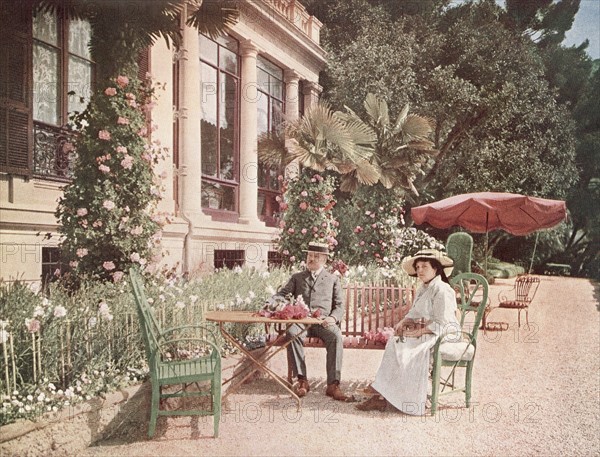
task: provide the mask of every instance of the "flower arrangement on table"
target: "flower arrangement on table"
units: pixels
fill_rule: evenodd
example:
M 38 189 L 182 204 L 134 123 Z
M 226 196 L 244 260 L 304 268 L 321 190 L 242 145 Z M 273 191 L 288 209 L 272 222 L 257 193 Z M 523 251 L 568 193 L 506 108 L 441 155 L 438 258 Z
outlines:
M 308 316 L 316 318 L 320 316 L 320 310 L 318 309 L 311 314 L 309 307 L 305 303 L 301 295 L 295 298 L 290 295 L 286 296 L 287 297 L 276 296 L 269 299 L 257 314 L 260 316 L 269 318 L 286 320 L 293 319 L 302 319 L 308 317 Z

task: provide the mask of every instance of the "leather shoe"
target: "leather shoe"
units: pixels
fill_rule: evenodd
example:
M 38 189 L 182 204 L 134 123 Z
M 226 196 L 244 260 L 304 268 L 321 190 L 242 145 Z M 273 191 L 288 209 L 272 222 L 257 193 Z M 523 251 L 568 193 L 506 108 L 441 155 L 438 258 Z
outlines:
M 307 379 L 299 379 L 295 389 L 296 391 L 296 395 L 299 397 L 303 397 L 310 391 L 310 387 Z
M 343 401 L 345 402 L 349 400 L 348 398 L 341 390 L 338 383 L 333 383 L 328 385 L 326 391 L 326 395 L 333 398 L 335 400 L 339 401 Z
M 379 395 L 375 395 L 365 401 L 355 406 L 357 409 L 363 411 L 370 411 L 375 410 L 384 411 L 387 406 L 387 402 L 384 398 L 380 398 Z

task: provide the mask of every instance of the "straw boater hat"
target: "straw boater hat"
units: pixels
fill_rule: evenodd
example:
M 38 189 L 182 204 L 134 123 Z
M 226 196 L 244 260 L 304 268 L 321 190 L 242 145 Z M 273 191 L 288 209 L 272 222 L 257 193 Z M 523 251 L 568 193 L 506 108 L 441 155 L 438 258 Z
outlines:
M 326 243 L 313 242 L 309 242 L 307 250 L 303 250 L 303 252 L 312 252 L 319 253 L 327 255 L 332 255 L 329 251 L 329 245 Z
M 407 274 L 411 276 L 416 276 L 414 265 L 415 260 L 420 259 L 434 259 L 440 262 L 447 277 L 450 275 L 453 269 L 453 260 L 445 254 L 435 249 L 422 249 L 412 256 L 409 256 L 402 260 L 402 267 Z

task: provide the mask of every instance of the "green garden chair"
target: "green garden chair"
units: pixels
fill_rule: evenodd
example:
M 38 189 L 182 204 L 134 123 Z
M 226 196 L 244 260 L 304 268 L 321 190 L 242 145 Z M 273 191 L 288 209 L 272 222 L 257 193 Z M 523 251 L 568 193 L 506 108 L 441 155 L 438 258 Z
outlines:
M 471 267 L 473 244 L 473 238 L 467 232 L 457 232 L 449 235 L 446 244 L 446 251 L 449 257 L 453 259 L 454 263 L 454 268 L 450 277 L 454 277 L 462 273 L 471 273 Z
M 455 338 L 450 341 L 445 341 L 440 336 L 433 349 L 433 360 L 431 410 L 432 415 L 436 414 L 439 396 L 455 392 L 465 392 L 466 408 L 470 406 L 473 366 L 475 357 L 477 336 L 480 323 L 483 316 L 488 298 L 488 283 L 483 276 L 473 273 L 462 273 L 451 280 L 451 284 L 457 292 L 457 306 L 460 313 L 461 336 Z M 455 373 L 458 368 L 465 368 L 465 375 L 464 384 L 457 386 L 455 382 Z M 465 317 L 468 311 L 472 311 L 476 302 L 478 304 L 473 324 L 465 325 Z M 442 380 L 441 373 L 443 367 L 449 367 L 449 373 Z
M 163 415 L 181 416 L 214 415 L 214 438 L 218 437 L 221 408 L 221 359 L 214 328 L 208 324 L 187 325 L 163 330 L 148 303 L 141 277 L 133 267 L 130 271 L 130 279 L 136 304 L 150 372 L 152 390 L 151 413 L 148 434 L 151 438 L 154 434 L 158 416 Z M 160 409 L 161 400 L 176 397 L 206 397 L 210 399 L 210 406 L 206 408 L 182 410 L 170 410 Z M 174 392 L 163 392 L 163 387 L 181 385 L 180 389 Z M 193 384 L 198 390 L 191 391 L 187 389 Z M 208 389 L 199 383 L 209 384 Z

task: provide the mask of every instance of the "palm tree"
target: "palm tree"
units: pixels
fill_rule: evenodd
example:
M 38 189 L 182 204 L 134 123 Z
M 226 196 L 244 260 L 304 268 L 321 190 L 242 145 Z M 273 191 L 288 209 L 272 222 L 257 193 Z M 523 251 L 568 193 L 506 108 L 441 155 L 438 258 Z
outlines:
M 437 150 L 433 148 L 434 143 L 428 139 L 433 129 L 430 119 L 409 113 L 409 104 L 405 105 L 395 123 L 391 122 L 387 103 L 372 94 L 367 94 L 364 104 L 368 119 L 364 121 L 355 113 L 346 106 L 346 113 L 339 116 L 348 125 L 356 125 L 362 128 L 369 128 L 376 137 L 373 154 L 370 165 L 378 171 L 378 183 L 389 189 L 399 186 L 419 195 L 413 183 L 416 178 L 417 174 L 423 174 L 423 169 L 431 156 L 437 154 Z M 341 190 L 348 192 L 354 192 L 362 182 L 359 178 L 358 169 L 342 177 Z
M 161 37 L 177 46 L 181 43 L 181 19 L 183 15 L 187 24 L 195 27 L 202 33 L 215 37 L 223 33 L 226 28 L 234 25 L 237 21 L 239 14 L 234 2 L 191 0 L 105 0 L 98 1 L 81 0 L 34 0 L 34 8 L 40 12 L 61 13 L 70 18 L 87 19 L 92 26 L 91 53 L 97 65 L 97 77 L 100 82 L 122 74 L 133 76 L 137 67 L 136 61 L 140 52 Z
M 327 103 L 321 102 L 307 110 L 303 117 L 295 121 L 287 123 L 283 129 L 287 137 L 291 139 L 286 146 L 281 134 L 266 134 L 259 138 L 259 155 L 262 161 L 274 167 L 282 167 L 297 159 L 301 165 L 320 171 L 332 170 L 341 174 L 341 191 L 354 192 L 362 185 L 374 185 L 379 183 L 387 189 L 400 186 L 419 195 L 413 183 L 417 174 L 421 173 L 430 156 L 437 153 L 428 137 L 433 130 L 430 119 L 408 113 L 409 105 L 405 106 L 395 123 L 391 123 L 387 103 L 372 94 L 368 94 L 364 103 L 368 119 L 364 121 L 348 107 L 344 112 L 333 112 Z

